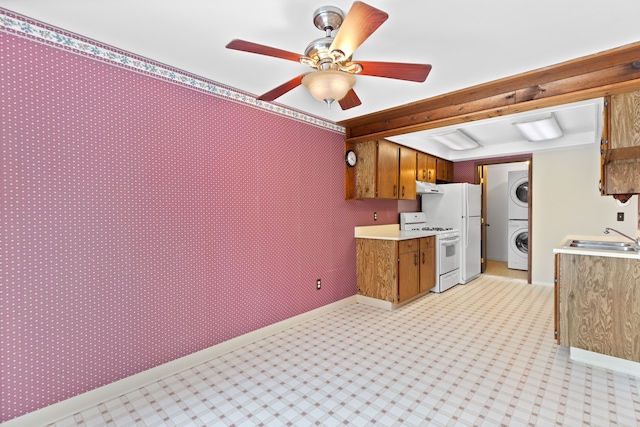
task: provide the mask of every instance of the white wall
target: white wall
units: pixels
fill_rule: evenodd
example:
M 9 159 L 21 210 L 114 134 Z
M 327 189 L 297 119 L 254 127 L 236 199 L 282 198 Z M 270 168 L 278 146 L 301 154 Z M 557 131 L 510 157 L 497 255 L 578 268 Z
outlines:
M 596 143 L 568 150 L 538 152 L 533 154 L 532 203 L 532 283 L 552 285 L 554 272 L 554 257 L 552 250 L 567 234 L 603 236 L 604 227 L 612 227 L 635 237 L 638 218 L 638 196 L 633 197 L 629 206 L 620 208 L 611 196 L 600 196 L 598 185 L 600 177 L 600 158 L 599 147 Z M 626 221 L 620 222 L 616 221 L 616 212 L 624 212 Z
M 487 229 L 487 259 L 507 262 L 508 258 L 508 172 L 518 170 L 527 170 L 528 166 L 527 162 L 519 162 L 515 163 L 496 164 L 487 166 L 486 182 L 487 186 L 487 222 L 489 226 Z

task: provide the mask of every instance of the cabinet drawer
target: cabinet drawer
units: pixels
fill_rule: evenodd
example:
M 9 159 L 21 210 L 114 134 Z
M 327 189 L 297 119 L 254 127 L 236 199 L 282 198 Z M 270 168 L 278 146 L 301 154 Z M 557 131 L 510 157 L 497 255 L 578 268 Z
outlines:
M 420 238 L 420 248 L 421 250 L 434 248 L 435 246 L 435 236 L 430 236 L 428 237 Z
M 399 241 L 398 248 L 399 254 L 416 251 L 420 250 L 419 249 L 419 239 L 411 239 L 409 240 L 403 240 Z

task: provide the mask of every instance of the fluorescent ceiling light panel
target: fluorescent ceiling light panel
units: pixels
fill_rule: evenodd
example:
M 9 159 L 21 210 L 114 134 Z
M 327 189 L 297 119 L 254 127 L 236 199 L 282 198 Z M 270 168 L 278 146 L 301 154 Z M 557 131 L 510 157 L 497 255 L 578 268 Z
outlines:
M 559 138 L 564 134 L 553 114 L 551 116 L 546 118 L 527 122 L 513 123 L 513 124 L 528 141 L 541 141 Z
M 456 130 L 451 132 L 440 134 L 430 135 L 430 137 L 443 144 L 449 148 L 456 151 L 469 150 L 481 147 L 482 146 L 473 139 L 457 128 Z

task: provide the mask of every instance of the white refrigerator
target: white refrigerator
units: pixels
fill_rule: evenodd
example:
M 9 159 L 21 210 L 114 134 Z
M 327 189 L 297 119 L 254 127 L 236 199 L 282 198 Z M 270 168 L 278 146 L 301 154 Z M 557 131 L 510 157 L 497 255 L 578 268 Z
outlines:
M 467 183 L 457 183 L 453 184 L 438 184 L 443 193 L 422 194 L 422 211 L 426 214 L 428 226 L 439 227 L 452 227 L 459 230 L 461 238 L 460 283 L 464 284 L 479 276 L 481 271 L 481 186 Z

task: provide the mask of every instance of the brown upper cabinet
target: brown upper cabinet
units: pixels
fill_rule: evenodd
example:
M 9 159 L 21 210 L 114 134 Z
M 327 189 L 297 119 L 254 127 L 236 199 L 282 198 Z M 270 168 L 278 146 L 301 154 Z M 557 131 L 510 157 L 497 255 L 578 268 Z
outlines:
M 399 163 L 399 147 L 394 143 L 384 140 L 374 140 L 362 142 L 356 145 L 357 161 L 356 184 L 356 193 L 355 197 L 359 199 L 371 198 L 394 199 L 398 199 Z
M 358 160 L 356 165 L 355 180 L 355 199 L 362 199 L 372 198 L 387 199 L 415 200 L 417 196 L 415 181 L 419 177 L 420 159 L 424 159 L 424 174 L 429 182 L 436 182 L 437 174 L 437 168 L 441 167 L 443 171 L 442 179 L 438 178 L 438 181 L 452 182 L 453 176 L 453 166 L 452 162 L 437 158 L 397 144 L 387 140 L 379 139 L 354 144 Z M 353 198 L 346 193 L 346 198 Z M 347 184 L 351 185 L 345 178 Z
M 416 173 L 416 151 L 406 147 L 400 146 L 400 185 L 398 199 L 407 200 L 416 200 L 416 181 L 415 177 Z
M 436 182 L 436 157 L 430 155 L 422 152 L 416 152 L 417 161 L 416 176 L 416 180 L 429 182 L 434 183 Z
M 444 159 L 438 158 L 436 160 L 436 182 L 453 182 L 453 162 Z
M 617 94 L 605 97 L 605 102 L 603 126 L 603 134 L 601 142 L 601 179 L 600 190 L 602 195 L 610 195 L 623 202 L 627 200 L 634 194 L 640 193 L 640 134 L 640 91 Z

